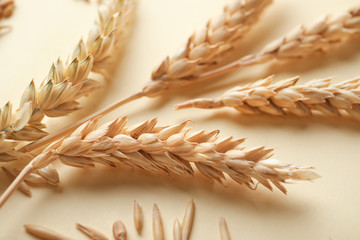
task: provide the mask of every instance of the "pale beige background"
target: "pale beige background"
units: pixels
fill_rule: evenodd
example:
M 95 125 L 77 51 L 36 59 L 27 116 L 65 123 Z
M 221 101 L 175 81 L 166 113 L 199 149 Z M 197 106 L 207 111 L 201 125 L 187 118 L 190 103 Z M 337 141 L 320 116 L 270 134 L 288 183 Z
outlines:
M 153 202 L 158 203 L 163 217 L 167 240 L 172 237 L 172 225 L 174 218 L 182 218 L 187 201 L 193 198 L 196 204 L 196 216 L 191 239 L 219 239 L 218 217 L 225 216 L 233 239 L 290 239 L 295 240 L 360 239 L 360 191 L 359 122 L 347 119 L 299 119 L 292 117 L 280 118 L 264 116 L 252 117 L 241 116 L 231 109 L 214 111 L 196 110 L 172 111 L 173 105 L 191 97 L 200 96 L 215 96 L 237 83 L 251 81 L 275 73 L 277 79 L 301 74 L 303 81 L 334 75 L 336 82 L 359 76 L 360 45 L 358 40 L 353 40 L 343 47 L 328 54 L 287 64 L 272 64 L 240 70 L 214 80 L 209 84 L 199 84 L 173 92 L 161 99 L 144 99 L 128 105 L 107 116 L 105 120 L 128 114 L 132 123 L 158 116 L 162 124 L 171 124 L 187 119 L 194 120 L 194 129 L 222 129 L 222 136 L 248 137 L 246 144 L 251 147 L 262 145 L 275 148 L 275 156 L 283 161 L 314 166 L 322 178 L 312 182 L 304 182 L 286 185 L 289 191 L 287 197 L 277 190 L 271 192 L 261 187 L 255 191 L 232 185 L 225 189 L 202 178 L 191 178 L 183 179 L 152 176 L 136 172 L 127 172 L 100 168 L 86 171 L 61 167 L 60 172 L 63 191 L 57 192 L 51 189 L 34 188 L 31 200 L 17 192 L 0 211 L 0 239 L 31 239 L 23 229 L 23 224 L 34 223 L 45 225 L 76 239 L 87 239 L 74 228 L 75 221 L 95 227 L 110 236 L 112 221 L 122 219 L 129 230 L 129 239 L 152 239 L 151 216 Z M 59 56 L 66 57 L 81 36 L 87 33 L 96 15 L 96 5 L 74 0 L 16 0 L 16 12 L 10 20 L 0 22 L 13 26 L 12 32 L 0 38 L 0 98 L 1 106 L 10 100 L 17 106 L 22 92 L 33 77 L 38 85 L 47 73 L 52 62 Z M 139 0 L 136 17 L 131 39 L 119 65 L 113 83 L 108 87 L 84 100 L 84 110 L 69 117 L 49 123 L 51 131 L 109 104 L 116 100 L 136 91 L 147 81 L 153 68 L 168 54 L 172 54 L 193 30 L 202 26 L 208 18 L 221 11 L 223 1 L 199 0 L 195 1 Z M 259 23 L 244 40 L 242 54 L 253 52 L 300 23 L 309 22 L 323 14 L 347 9 L 355 4 L 357 0 L 301 1 L 276 0 L 266 12 Z M 142 238 L 136 235 L 132 220 L 132 204 L 135 199 L 143 206 L 145 222 Z M 0 173 L 0 192 L 4 191 L 9 181 Z

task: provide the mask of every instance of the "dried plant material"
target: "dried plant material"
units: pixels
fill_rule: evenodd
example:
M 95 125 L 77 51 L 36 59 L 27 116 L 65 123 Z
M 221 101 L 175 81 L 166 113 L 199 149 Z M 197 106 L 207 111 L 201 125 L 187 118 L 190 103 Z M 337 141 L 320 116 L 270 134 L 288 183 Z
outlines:
M 181 83 L 179 80 L 185 79 L 188 80 L 212 68 L 219 66 L 219 61 L 228 53 L 232 50 L 237 43 L 249 30 L 257 21 L 263 11 L 273 0 L 234 0 L 232 4 L 225 7 L 222 13 L 218 16 L 209 20 L 205 26 L 190 36 L 186 44 L 179 49 L 176 54 L 171 57 L 166 57 L 160 65 L 153 71 L 152 76 L 153 81 L 148 83 L 143 90 L 147 96 L 158 96 L 162 90 L 171 86 L 169 85 Z
M 271 115 L 280 116 L 290 113 L 297 116 L 306 117 L 310 116 L 314 113 L 320 113 L 324 115 L 344 116 L 348 115 L 360 120 L 360 78 L 354 79 L 331 85 L 331 78 L 314 80 L 301 85 L 295 85 L 300 77 L 296 77 L 273 83 L 273 75 L 267 78 L 248 85 L 236 87 L 228 91 L 222 96 L 216 99 L 196 99 L 177 105 L 176 109 L 190 108 L 188 107 L 205 108 L 210 109 L 224 107 L 232 107 L 244 114 L 251 114 L 266 113 Z
M 30 188 L 26 182 L 21 182 L 21 184 L 19 186 L 18 190 L 25 194 L 26 196 L 31 197 L 32 195 Z M 2 169 L 10 180 L 12 181 L 16 178 L 16 174 L 15 174 L 11 171 L 5 167 L 2 167 Z
M 69 63 L 64 64 L 60 59 L 52 65 L 48 74 L 38 90 L 32 81 L 24 92 L 21 99 L 19 109 L 14 112 L 15 117 L 11 121 L 12 108 L 10 103 L 6 104 L 2 109 L 0 113 L 0 134 L 2 137 L 0 143 L 0 157 L 1 161 L 8 161 L 26 158 L 30 160 L 31 156 L 17 150 L 32 141 L 39 139 L 48 134 L 43 130 L 46 126 L 41 122 L 45 115 L 49 117 L 57 117 L 66 115 L 78 109 L 78 104 L 77 99 L 90 93 L 102 85 L 100 81 L 94 80 L 89 77 L 90 72 L 96 72 L 106 75 L 107 67 L 113 60 L 113 54 L 118 53 L 117 49 L 124 44 L 127 34 L 129 22 L 131 21 L 135 4 L 133 0 L 112 0 L 106 2 L 106 4 L 99 7 L 99 19 L 95 24 L 86 41 L 80 40 L 72 54 Z
M 180 175 L 193 175 L 194 169 L 190 163 L 193 163 L 200 172 L 211 179 L 221 183 L 226 182 L 225 175 L 227 175 L 238 183 L 254 189 L 256 185 L 254 179 L 272 191 L 271 182 L 285 194 L 287 189 L 281 184 L 289 180 L 311 180 L 317 178 L 317 174 L 313 172 L 311 167 L 300 167 L 290 164 L 283 163 L 278 160 L 271 158 L 273 150 L 263 147 L 259 147 L 252 149 L 246 149 L 240 145 L 245 139 L 235 139 L 231 137 L 216 141 L 219 131 L 217 130 L 211 132 L 201 131 L 191 134 L 189 128 L 185 128 L 188 121 L 173 126 L 156 126 L 158 119 L 151 119 L 131 128 L 126 128 L 127 117 L 116 119 L 97 128 L 97 120 L 89 121 L 82 125 L 69 136 L 49 146 L 29 163 L 5 192 L 0 199 L 0 207 L 4 203 L 16 188 L 27 175 L 35 170 L 45 167 L 50 163 L 58 159 L 63 163 L 70 166 L 78 167 L 93 166 L 98 162 L 109 166 L 126 165 L 140 169 L 154 174 L 161 173 Z
M 135 227 L 139 235 L 140 234 L 141 234 L 143 223 L 143 215 L 141 206 L 139 205 L 137 201 L 134 201 L 134 219 Z
M 306 57 L 318 53 L 325 52 L 341 43 L 342 43 L 351 38 L 359 36 L 360 30 L 360 5 L 352 8 L 348 11 L 322 17 L 308 26 L 302 25 L 295 28 L 286 35 L 270 43 L 263 48 L 263 50 L 256 54 L 246 56 L 238 60 L 220 68 L 205 73 L 192 80 L 199 80 L 212 77 L 231 71 L 240 67 L 264 63 L 274 59 L 281 60 L 286 60 Z
M 54 231 L 48 228 L 44 227 L 40 225 L 31 224 L 27 224 L 23 226 L 25 227 L 25 228 L 28 233 L 40 239 L 47 240 L 73 240 L 70 238 L 66 237 L 61 234 Z
M 164 233 L 163 226 L 161 218 L 160 211 L 157 205 L 158 204 L 154 204 L 153 209 L 153 234 L 154 240 L 164 240 Z
M 219 222 L 220 236 L 221 240 L 231 240 L 230 234 L 228 230 L 227 224 L 224 218 L 222 217 L 220 217 Z
M 173 239 L 176 240 L 182 240 L 182 231 L 180 223 L 178 219 L 175 219 L 173 226 Z
M 95 240 L 108 240 L 108 239 L 104 234 L 93 228 L 81 225 L 82 224 L 77 223 L 76 226 L 76 228 L 90 238 L 90 239 Z
M 187 240 L 190 239 L 191 232 L 194 218 L 195 209 L 195 205 L 193 200 L 191 200 L 187 205 L 185 213 L 182 224 L 182 238 L 183 240 Z
M 118 220 L 119 221 L 115 221 L 113 225 L 113 235 L 115 239 L 116 240 L 126 240 L 127 238 L 127 231 L 125 226 L 122 221 Z

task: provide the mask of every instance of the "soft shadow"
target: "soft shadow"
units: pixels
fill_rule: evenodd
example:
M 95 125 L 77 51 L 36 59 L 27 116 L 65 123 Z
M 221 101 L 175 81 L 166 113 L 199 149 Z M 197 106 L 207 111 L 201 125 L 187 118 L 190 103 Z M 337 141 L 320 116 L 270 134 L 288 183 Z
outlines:
M 219 201 L 252 209 L 271 212 L 275 210 L 290 214 L 298 214 L 302 212 L 301 202 L 292 201 L 287 201 L 281 192 L 275 189 L 273 193 L 262 187 L 255 191 L 249 189 L 230 180 L 227 188 L 211 181 L 197 172 L 194 176 L 178 176 L 154 175 L 141 171 L 125 168 L 123 169 L 98 167 L 81 170 L 75 170 L 71 178 L 67 178 L 67 182 L 63 183 L 63 187 L 74 193 L 79 190 L 92 192 L 103 191 L 115 189 L 126 192 L 129 188 L 132 191 L 142 191 L 147 192 L 150 188 L 154 192 L 160 191 L 172 192 L 176 191 L 176 193 L 180 192 L 190 196 L 205 195 L 212 199 L 211 201 L 215 203 Z
M 253 115 L 245 115 L 240 113 L 235 110 L 234 111 L 220 110 L 215 110 L 212 115 L 204 119 L 193 119 L 198 122 L 212 120 L 224 120 L 245 126 L 246 127 L 256 127 L 263 126 L 261 127 L 281 128 L 288 127 L 286 128 L 304 129 L 311 126 L 316 125 L 324 125 L 330 128 L 339 128 L 346 129 L 352 131 L 360 131 L 360 124 L 356 119 L 345 116 L 344 117 L 328 116 L 317 114 L 311 117 L 298 117 L 294 115 L 280 116 L 273 116 L 265 114 Z

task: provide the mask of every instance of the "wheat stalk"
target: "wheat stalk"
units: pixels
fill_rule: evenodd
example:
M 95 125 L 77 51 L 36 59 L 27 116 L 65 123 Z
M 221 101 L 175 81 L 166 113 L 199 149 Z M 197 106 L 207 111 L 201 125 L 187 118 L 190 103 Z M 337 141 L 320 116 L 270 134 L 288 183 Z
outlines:
M 270 44 L 257 54 L 249 55 L 227 65 L 200 74 L 193 78 L 169 79 L 156 79 L 146 84 L 144 88 L 139 92 L 115 103 L 108 107 L 61 130 L 57 133 L 48 136 L 25 147 L 26 152 L 40 147 L 64 136 L 74 130 L 83 123 L 96 117 L 106 114 L 115 109 L 127 103 L 145 96 L 150 97 L 160 96 L 165 89 L 178 85 L 183 85 L 213 77 L 238 68 L 266 62 L 275 59 L 285 59 L 305 57 L 318 52 L 327 51 L 329 48 L 334 47 L 339 43 L 345 42 L 349 38 L 357 36 L 360 29 L 360 7 L 354 7 L 347 12 L 336 15 L 329 15 L 316 22 L 309 27 L 300 26 L 289 34 Z M 166 64 L 162 64 L 158 69 L 167 69 Z M 184 69 L 178 72 L 184 71 Z
M 99 19 L 90 32 L 86 42 L 81 39 L 72 54 L 70 64 L 64 64 L 60 59 L 52 65 L 47 77 L 37 90 L 33 80 L 23 93 L 19 108 L 12 117 L 12 107 L 9 102 L 1 109 L 0 116 L 0 157 L 1 161 L 9 161 L 18 159 L 31 158 L 31 155 L 23 153 L 17 150 L 31 141 L 44 137 L 47 133 L 41 129 L 46 128 L 42 122 L 43 116 L 54 117 L 63 116 L 78 109 L 78 104 L 77 99 L 88 94 L 94 90 L 101 86 L 101 82 L 89 78 L 90 72 L 99 72 L 105 75 L 106 71 L 105 66 L 111 62 L 112 55 L 124 42 L 128 25 L 132 15 L 134 4 L 133 0 L 113 0 L 99 7 Z
M 235 87 L 216 99 L 199 99 L 191 100 L 176 106 L 177 110 L 192 107 L 214 109 L 212 108 L 230 107 L 234 108 L 244 114 L 252 114 L 265 113 L 273 115 L 280 116 L 290 113 L 299 116 L 310 116 L 314 113 L 320 113 L 324 115 L 329 115 L 344 116 L 348 115 L 360 120 L 360 78 L 354 79 L 331 85 L 331 78 L 316 80 L 300 85 L 295 85 L 299 77 L 290 78 L 273 84 L 273 75 L 267 78 L 248 85 Z
M 156 174 L 161 173 L 180 175 L 192 175 L 194 171 L 193 166 L 189 163 L 193 163 L 200 172 L 211 179 L 221 183 L 226 181 L 225 174 L 237 182 L 252 189 L 256 187 L 254 179 L 272 191 L 271 182 L 285 194 L 287 189 L 281 184 L 289 180 L 311 180 L 319 177 L 308 167 L 298 167 L 294 165 L 282 163 L 276 159 L 270 158 L 272 150 L 264 147 L 259 147 L 252 149 L 246 149 L 240 145 L 245 139 L 232 140 L 232 137 L 219 141 L 215 141 L 219 131 L 217 130 L 210 132 L 200 131 L 191 135 L 186 127 L 188 121 L 173 126 L 156 126 L 157 119 L 146 121 L 133 128 L 126 128 L 127 117 L 104 124 L 97 129 L 97 119 L 90 121 L 82 125 L 68 137 L 54 143 L 48 147 L 28 164 L 3 194 L 0 200 L 0 208 L 26 176 L 33 171 L 44 167 L 58 159 L 64 164 L 76 167 L 93 166 L 97 163 L 114 166 L 123 164 Z

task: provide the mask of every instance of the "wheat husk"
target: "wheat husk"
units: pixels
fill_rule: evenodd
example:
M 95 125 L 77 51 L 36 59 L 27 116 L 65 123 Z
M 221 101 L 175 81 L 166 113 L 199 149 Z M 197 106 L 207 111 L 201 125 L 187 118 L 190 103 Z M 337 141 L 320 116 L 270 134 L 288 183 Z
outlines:
M 135 199 L 134 204 L 134 222 L 136 230 L 138 234 L 141 234 L 142 230 L 143 222 L 143 214 L 142 209 L 138 202 Z
M 78 223 L 77 222 L 76 227 L 77 229 L 83 233 L 88 237 L 93 240 L 109 240 L 104 234 L 97 230 L 91 227 L 85 226 Z
M 154 240 L 164 240 L 164 234 L 163 225 L 160 213 L 160 211 L 157 204 L 154 204 L 153 209 L 153 234 Z
M 226 220 L 222 217 L 220 217 L 219 222 L 220 238 L 222 240 L 231 240 L 230 234 L 227 226 Z
M 123 222 L 119 220 L 118 220 L 114 222 L 113 227 L 113 235 L 115 239 L 116 240 L 126 240 L 127 238 L 127 231 L 125 226 Z
M 30 234 L 40 239 L 47 240 L 74 240 L 63 235 L 62 234 L 55 232 L 55 231 L 43 226 L 34 224 L 27 224 L 25 225 L 24 226 L 26 231 Z
M 199 99 L 191 100 L 176 106 L 177 109 L 182 109 L 192 107 L 210 109 L 225 107 L 232 107 L 244 114 L 255 114 L 264 113 L 277 116 L 281 116 L 289 114 L 304 117 L 308 117 L 314 114 L 321 114 L 325 116 L 350 116 L 356 119 L 360 120 L 360 78 L 349 80 L 336 84 L 331 84 L 332 78 L 327 78 L 315 80 L 302 84 L 296 84 L 300 77 L 294 77 L 273 83 L 273 75 L 265 79 L 243 86 L 236 87 L 228 91 L 220 97 L 215 99 Z
M 41 138 L 47 135 L 43 128 L 47 127 L 42 123 L 43 116 L 54 117 L 64 116 L 80 108 L 77 99 L 83 96 L 87 95 L 103 85 L 102 81 L 92 79 L 88 76 L 92 72 L 100 73 L 106 75 L 107 67 L 113 60 L 113 53 L 115 56 L 119 49 L 127 38 L 128 26 L 132 18 L 134 7 L 134 1 L 130 0 L 112 0 L 107 2 L 99 7 L 99 19 L 94 25 L 86 41 L 80 40 L 72 54 L 69 63 L 64 64 L 60 59 L 53 63 L 47 76 L 38 90 L 32 80 L 24 92 L 21 99 L 19 108 L 15 111 L 12 109 L 12 105 L 8 103 L 3 107 L 0 113 L 0 161 L 9 161 L 21 159 L 31 159 L 32 155 L 18 151 L 22 147 L 30 142 Z
M 158 67 L 152 72 L 152 81 L 147 84 L 142 91 L 148 96 L 155 96 L 159 95 L 159 91 L 169 87 L 173 84 L 181 83 L 183 79 L 187 79 L 195 77 L 204 72 L 217 67 L 221 65 L 221 61 L 237 46 L 239 41 L 251 28 L 258 20 L 263 11 L 273 0 L 235 0 L 230 4 L 225 6 L 221 14 L 209 20 L 205 26 L 191 35 L 185 45 L 181 46 L 179 50 L 172 57 L 166 57 Z

